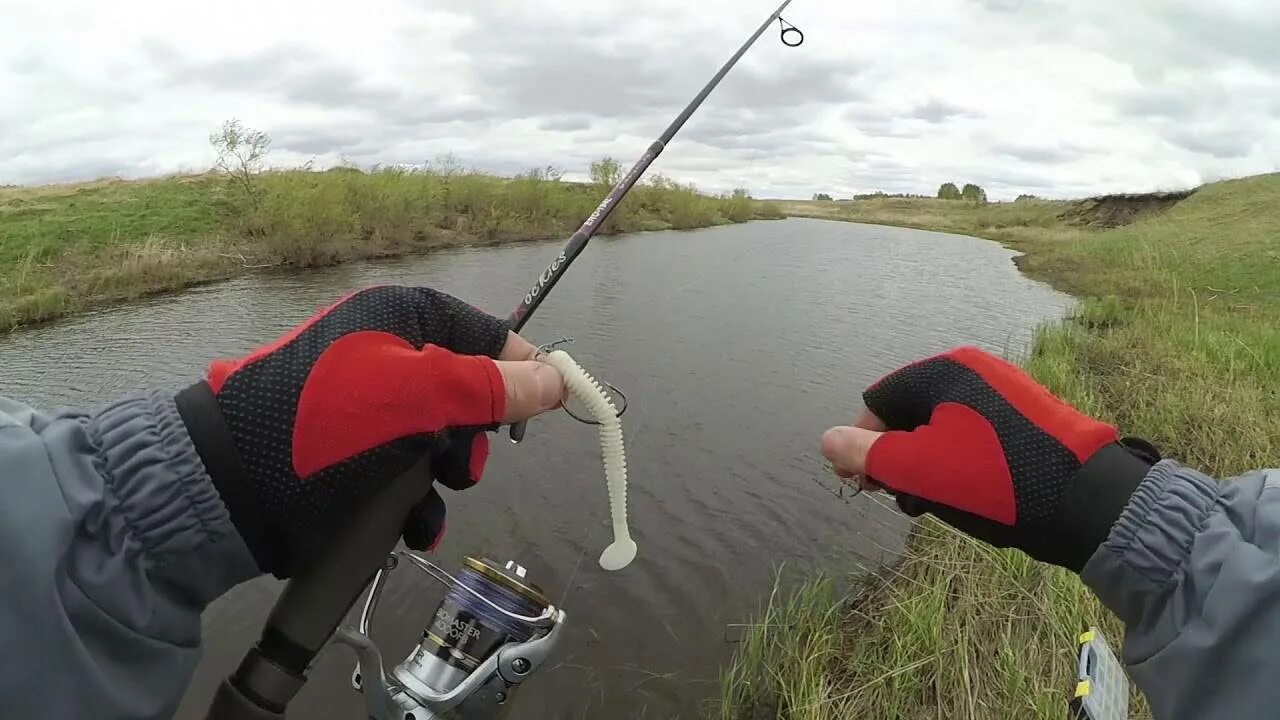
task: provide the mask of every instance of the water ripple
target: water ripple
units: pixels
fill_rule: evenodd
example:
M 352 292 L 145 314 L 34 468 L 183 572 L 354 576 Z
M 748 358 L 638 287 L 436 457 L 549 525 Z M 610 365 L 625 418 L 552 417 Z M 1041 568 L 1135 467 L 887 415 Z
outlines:
M 725 629 L 757 608 L 780 561 L 843 571 L 893 558 L 907 524 L 896 513 L 860 498 L 848 504 L 832 500 L 816 445 L 822 429 L 853 417 L 862 387 L 899 363 L 964 342 L 999 350 L 1024 344 L 1034 323 L 1062 315 L 1068 299 L 1018 275 L 1005 248 L 981 240 L 905 230 L 800 219 L 596 240 L 541 308 L 525 335 L 542 342 L 566 334 L 578 340 L 570 350 L 588 369 L 628 391 L 633 407 L 626 416 L 632 481 L 632 522 L 641 548 L 636 563 L 620 574 L 603 573 L 595 559 L 609 538 L 605 495 L 593 432 L 559 414 L 534 420 L 522 446 L 496 441 L 485 480 L 472 491 L 446 494 L 451 520 L 438 560 L 455 565 L 464 553 L 516 557 L 555 598 L 564 595 L 570 623 L 566 644 L 550 670 L 521 692 L 520 705 L 536 717 L 629 717 L 645 706 L 649 717 L 692 716 L 715 689 L 716 668 L 732 653 Z M 337 296 L 367 283 L 430 284 L 503 316 L 559 248 L 558 241 L 441 252 L 413 259 L 354 265 L 305 274 L 243 278 L 14 334 L 0 340 L 0 392 L 42 406 L 99 404 L 122 392 L 190 383 L 214 357 L 240 354 L 288 329 Z M 280 584 L 266 578 L 237 588 L 205 613 L 206 654 L 179 717 L 199 718 L 215 686 L 254 639 Z M 377 633 L 398 661 L 431 613 L 439 592 L 427 582 L 402 575 L 385 594 Z M 361 700 L 345 687 L 350 655 L 334 650 L 323 654 L 293 712 L 306 717 L 358 717 Z

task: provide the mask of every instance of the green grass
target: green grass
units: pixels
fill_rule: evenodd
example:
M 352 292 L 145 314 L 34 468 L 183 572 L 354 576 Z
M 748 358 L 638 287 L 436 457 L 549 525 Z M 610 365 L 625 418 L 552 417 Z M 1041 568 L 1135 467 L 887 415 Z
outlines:
M 1063 672 L 1080 625 L 1090 619 L 1093 610 L 1085 589 L 1070 574 L 1031 562 L 1025 556 L 993 550 L 956 533 L 938 522 L 921 522 L 899 566 L 863 579 L 851 598 L 838 595 L 834 579 L 818 576 L 786 594 L 775 593 L 763 614 L 751 626 L 721 682 L 721 717 L 725 720 L 780 718 L 827 720 L 851 718 L 1064 718 L 1063 693 L 1069 686 Z
M 251 198 L 218 175 L 177 176 L 140 181 L 106 180 L 72 185 L 0 189 L 0 332 L 96 306 L 262 269 L 324 266 L 356 259 L 395 255 L 460 244 L 492 243 L 565 236 L 578 228 L 609 188 L 559 181 L 534 171 L 511 179 L 470 171 L 415 172 L 387 169 L 369 173 L 343 169 L 329 172 L 275 171 L 254 176 L 256 195 Z M 712 196 L 656 175 L 633 190 L 603 226 L 602 233 L 701 227 L 783 215 L 774 204 L 755 201 L 742 193 Z
M 0 189 L 0 265 L 6 268 L 25 261 L 44 262 L 54 259 L 67 251 L 96 252 L 127 242 L 158 236 L 176 240 L 190 240 L 222 231 L 236 211 L 236 206 L 225 187 L 207 175 L 138 182 L 110 180 L 64 186 Z
M 998 239 L 1027 254 L 1019 262 L 1024 271 L 1081 297 L 1076 314 L 1066 322 L 1040 329 L 1022 364 L 1057 395 L 1130 433 L 1153 440 L 1169 455 L 1219 477 L 1273 464 L 1280 452 L 1280 289 L 1280 174 L 1209 184 L 1168 210 L 1112 231 L 1065 223 L 1070 204 L 1037 202 L 978 206 L 932 201 L 878 201 L 879 207 L 839 212 L 884 223 L 963 232 Z M 1020 553 L 984 547 L 935 521 L 918 522 L 901 562 L 859 582 L 848 596 L 837 596 L 834 581 L 820 578 L 772 598 L 723 675 L 721 718 L 853 719 L 858 718 L 1063 718 L 1073 669 L 1074 636 L 1088 624 L 1101 624 L 1116 644 L 1123 632 L 1074 575 L 1032 562 Z M 1147 709 L 1138 696 L 1132 715 L 1145 718 Z

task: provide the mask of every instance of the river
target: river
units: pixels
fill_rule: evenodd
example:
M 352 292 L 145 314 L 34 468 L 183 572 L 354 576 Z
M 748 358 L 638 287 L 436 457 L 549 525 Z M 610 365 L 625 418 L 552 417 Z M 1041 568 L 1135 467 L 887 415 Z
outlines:
M 793 574 L 818 568 L 840 573 L 884 563 L 900 550 L 908 522 L 866 497 L 837 501 L 817 447 L 823 429 L 849 420 L 860 406 L 859 389 L 898 364 L 963 343 L 1014 354 L 1025 348 L 1035 324 L 1062 316 L 1072 299 L 1021 275 L 1010 260 L 1016 254 L 992 242 L 963 236 L 816 220 L 791 219 L 701 230 L 602 237 L 594 240 L 524 331 L 535 342 L 573 336 L 572 355 L 590 371 L 627 391 L 632 405 L 623 419 L 628 441 L 631 526 L 640 548 L 636 561 L 622 572 L 606 573 L 594 561 L 611 536 L 595 431 L 558 413 L 531 421 L 525 442 L 515 447 L 498 437 L 482 484 L 464 493 L 445 492 L 451 522 L 436 559 L 452 569 L 467 554 L 518 559 L 569 615 L 565 640 L 546 668 L 517 695 L 514 718 L 694 718 L 717 693 L 717 669 L 731 656 L 739 627 L 767 596 L 781 563 Z M 436 252 L 396 261 L 355 264 L 306 273 L 251 276 L 74 318 L 0 338 L 0 392 L 39 406 L 92 404 L 150 386 L 179 386 L 198 376 L 212 357 L 241 354 L 278 335 L 342 293 L 374 283 L 426 284 L 452 293 L 502 317 L 559 249 L 556 241 Z M 218 680 L 231 671 L 257 634 L 281 583 L 266 577 L 237 587 L 208 609 L 204 618 L 206 653 L 178 717 L 200 718 Z M 400 570 L 383 598 L 375 632 L 392 664 L 403 659 L 441 594 L 429 580 Z M 364 717 L 360 697 L 347 686 L 353 658 L 346 648 L 323 652 L 289 717 L 347 720 Z

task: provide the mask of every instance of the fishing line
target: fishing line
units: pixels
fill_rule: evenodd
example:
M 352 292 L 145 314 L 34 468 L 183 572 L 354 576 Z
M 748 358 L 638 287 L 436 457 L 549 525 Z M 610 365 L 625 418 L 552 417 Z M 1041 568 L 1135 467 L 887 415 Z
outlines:
M 780 27 L 780 41 L 785 45 L 789 47 L 797 47 L 802 44 L 804 40 L 804 33 L 796 27 L 779 16 L 778 20 Z
M 676 295 L 685 292 L 693 286 L 702 282 L 713 272 L 721 272 L 726 268 L 768 248 L 767 244 L 761 243 L 735 254 L 729 261 L 721 263 L 715 267 L 701 272 L 693 279 L 664 293 L 663 304 L 669 304 L 676 299 Z M 548 353 L 557 348 L 574 344 L 575 338 L 562 335 L 560 339 L 538 346 L 538 353 Z M 618 412 L 620 418 L 630 405 L 626 395 L 621 389 L 606 381 L 599 381 L 620 397 L 623 403 Z M 598 425 L 597 421 L 584 418 L 569 410 L 567 405 L 562 409 L 574 419 L 583 424 Z M 643 416 L 643 410 L 637 420 L 637 428 L 633 430 L 628 444 L 633 443 L 638 431 L 639 421 Z M 658 378 L 653 378 L 644 396 L 648 395 L 656 384 Z
M 766 243 L 760 243 L 737 254 L 727 263 L 721 264 L 714 268 L 702 271 L 693 279 L 665 293 L 664 300 L 669 304 L 678 294 L 686 292 L 690 288 L 703 281 L 714 271 L 723 271 L 726 266 L 734 264 L 769 247 Z M 565 604 L 586 553 L 600 513 L 596 511 L 592 516 L 584 537 L 583 546 L 560 600 L 561 606 Z M 645 417 L 646 405 L 642 405 L 631 429 L 627 443 L 628 447 L 635 448 L 637 438 Z M 549 351 L 560 346 L 573 343 L 573 338 L 562 337 L 558 340 L 546 344 L 538 349 Z M 649 397 L 657 384 L 659 378 L 654 375 L 642 397 Z M 576 417 L 581 423 L 596 424 L 592 421 L 586 421 Z M 616 387 L 608 385 L 616 391 Z
M 784 0 L 778 7 L 731 57 L 616 184 L 568 241 L 564 249 L 554 258 L 508 318 L 508 323 L 513 331 L 519 332 L 531 318 L 533 313 L 601 226 L 652 163 L 666 147 L 685 123 L 730 70 L 775 19 L 780 22 L 780 40 L 786 47 L 796 47 L 803 42 L 803 32 L 781 18 L 781 13 L 793 0 Z M 588 525 L 583 548 L 570 576 L 561 599 L 561 604 L 566 602 L 583 560 L 599 514 Z M 525 434 L 526 422 L 510 425 L 510 438 L 513 443 L 519 443 Z M 705 278 L 709 270 L 667 294 L 668 301 L 673 294 L 687 289 Z M 630 434 L 630 442 L 634 443 L 644 417 L 643 407 Z M 625 395 L 615 386 L 607 382 L 601 382 L 624 399 L 624 404 L 619 417 L 627 407 Z M 544 346 L 544 351 L 552 350 L 558 345 L 573 342 L 568 337 Z M 764 248 L 762 244 L 742 253 L 735 261 Z M 577 416 L 565 407 L 566 411 L 580 423 L 597 424 Z M 650 382 L 650 392 L 656 385 L 657 377 Z
M 496 597 L 509 590 L 551 614 L 545 625 L 540 623 L 525 642 L 502 627 L 504 619 L 527 617 L 498 606 L 501 617 L 485 619 L 463 607 L 469 596 L 461 593 L 442 598 L 430 626 L 446 634 L 443 638 L 425 630 L 415 650 L 387 676 L 381 654 L 366 631 L 389 572 L 395 567 L 395 551 L 407 513 L 427 492 L 420 478 L 431 471 L 426 456 L 361 508 L 332 542 L 334 551 L 328 561 L 309 567 L 289 580 L 267 619 L 259 642 L 246 653 L 238 669 L 217 687 L 207 718 L 280 716 L 305 683 L 313 659 L 331 639 L 351 646 L 359 660 L 351 684 L 366 697 L 366 716 L 383 720 L 451 715 L 461 701 L 467 703 L 467 714 L 503 714 L 496 705 L 506 703 L 527 674 L 543 665 L 564 627 L 565 612 L 551 608 L 539 589 L 527 583 L 527 569 L 512 560 L 502 564 L 483 557 L 464 560 L 484 581 L 466 589 Z M 518 333 L 595 233 L 694 112 L 760 36 L 779 19 L 783 45 L 795 48 L 804 35 L 780 17 L 792 0 L 783 0 L 614 186 L 538 278 L 508 318 L 508 328 Z M 606 463 L 606 480 L 620 478 L 617 447 L 622 435 L 617 408 L 600 391 L 589 405 L 603 419 L 600 437 Z M 615 523 L 615 542 L 600 558 L 605 569 L 617 569 L 629 562 L 633 547 L 622 523 Z M 338 627 L 361 593 L 368 592 L 358 628 Z M 511 440 L 518 443 L 524 434 L 524 422 L 510 425 Z M 624 496 L 613 489 L 624 485 L 610 481 L 612 510 Z M 587 384 L 583 382 L 578 383 L 579 396 L 587 397 Z M 463 585 L 462 575 L 453 584 Z
M 781 14 L 793 0 L 784 0 L 778 7 L 739 48 L 641 156 L 626 174 L 621 177 L 607 195 L 571 237 L 563 249 L 539 276 L 537 280 L 508 317 L 508 324 L 513 331 L 519 332 L 531 318 L 533 313 L 591 239 L 648 168 L 663 151 L 682 127 L 744 54 L 776 19 L 782 23 L 780 38 L 787 47 L 797 47 L 803 40 L 803 34 L 794 26 L 782 19 Z M 528 423 L 523 421 L 510 425 L 509 432 L 511 441 L 518 444 L 523 438 Z
M 573 587 L 573 583 L 584 559 L 599 516 L 598 510 L 592 516 L 584 537 L 582 549 L 566 584 L 559 605 L 564 605 Z M 634 449 L 639 432 L 643 425 L 647 406 L 642 405 L 631 429 L 627 445 Z M 683 284 L 667 293 L 665 298 L 669 303 L 675 294 L 684 292 L 707 277 L 712 270 L 705 270 L 692 280 Z M 764 243 L 737 254 L 731 262 L 735 263 L 767 247 Z M 566 343 L 572 343 L 573 339 L 562 336 L 560 340 L 545 345 L 549 350 Z M 643 396 L 648 398 L 657 384 L 658 379 L 655 375 L 651 380 Z M 721 265 L 714 270 L 722 270 L 725 265 Z

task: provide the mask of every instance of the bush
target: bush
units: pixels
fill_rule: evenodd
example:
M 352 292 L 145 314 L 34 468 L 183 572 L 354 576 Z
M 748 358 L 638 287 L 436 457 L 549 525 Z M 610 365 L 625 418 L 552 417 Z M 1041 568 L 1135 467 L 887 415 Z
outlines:
M 254 178 L 261 170 L 271 142 L 269 136 L 264 132 L 245 127 L 238 119 L 232 119 L 224 122 L 219 130 L 210 134 L 209 141 L 217 155 L 213 169 L 228 178 L 241 193 L 248 204 L 255 209 L 259 206 L 260 192 Z
M 976 184 L 966 183 L 961 192 L 961 198 L 982 204 L 987 203 L 987 196 L 985 190 Z

